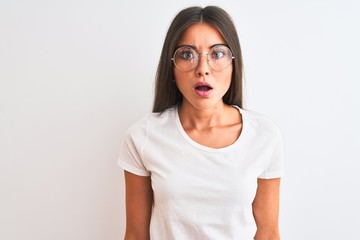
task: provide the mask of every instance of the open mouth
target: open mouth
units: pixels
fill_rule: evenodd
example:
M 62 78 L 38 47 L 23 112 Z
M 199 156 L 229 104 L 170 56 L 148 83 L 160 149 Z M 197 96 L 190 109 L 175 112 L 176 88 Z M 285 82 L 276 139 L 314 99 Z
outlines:
M 208 91 L 212 89 L 212 87 L 205 85 L 199 85 L 201 86 L 196 86 L 195 89 L 199 91 Z
M 198 95 L 202 97 L 206 97 L 210 95 L 213 89 L 213 88 L 210 84 L 204 83 L 199 83 L 195 85 L 195 91 Z

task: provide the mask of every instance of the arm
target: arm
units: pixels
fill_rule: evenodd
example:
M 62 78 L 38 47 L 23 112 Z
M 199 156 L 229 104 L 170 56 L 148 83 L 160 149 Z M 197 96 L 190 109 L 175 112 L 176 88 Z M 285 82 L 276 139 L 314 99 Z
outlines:
M 153 193 L 151 185 L 151 181 L 150 177 L 145 177 L 136 175 L 129 172 L 125 171 L 126 202 L 126 227 L 125 240 L 149 240 L 150 238 L 149 227 L 153 201 Z
M 280 178 L 275 179 L 258 179 L 258 186 L 256 195 L 253 204 L 253 212 L 257 227 L 257 231 L 254 240 L 279 240 L 280 238 L 278 226 L 279 204 Z

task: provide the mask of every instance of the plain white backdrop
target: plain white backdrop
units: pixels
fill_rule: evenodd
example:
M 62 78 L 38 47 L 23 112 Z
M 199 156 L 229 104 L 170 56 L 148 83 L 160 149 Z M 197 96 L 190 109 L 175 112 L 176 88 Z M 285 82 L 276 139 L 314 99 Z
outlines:
M 360 190 L 359 180 L 360 158 L 360 83 L 359 63 L 360 49 L 359 16 L 360 4 L 357 0 L 249 1 L 174 1 L 72 0 L 56 1 L 36 0 L 32 1 L 0 1 L 0 240 L 122 240 L 125 224 L 123 173 L 116 163 L 123 134 L 132 123 L 151 110 L 154 77 L 164 37 L 172 18 L 182 8 L 195 5 L 219 5 L 231 14 L 237 26 L 242 47 L 245 67 L 246 108 L 263 113 L 276 121 L 282 130 L 285 142 L 286 175 L 282 181 L 280 224 L 282 240 L 358 239 Z

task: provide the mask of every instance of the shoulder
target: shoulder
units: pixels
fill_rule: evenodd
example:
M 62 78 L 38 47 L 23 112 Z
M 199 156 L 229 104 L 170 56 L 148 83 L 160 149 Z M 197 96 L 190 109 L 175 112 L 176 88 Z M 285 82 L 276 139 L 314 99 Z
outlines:
M 126 134 L 127 136 L 142 135 L 146 134 L 149 128 L 155 128 L 160 126 L 167 122 L 168 122 L 169 118 L 175 117 L 174 116 L 175 108 L 171 108 L 159 113 L 149 113 L 145 115 L 136 121 L 127 129 Z
M 274 120 L 267 116 L 263 114 L 253 110 L 247 109 L 240 109 L 243 118 L 244 124 L 256 131 L 263 134 L 266 133 L 273 135 L 273 137 L 280 137 L 281 133 L 280 127 L 278 125 Z

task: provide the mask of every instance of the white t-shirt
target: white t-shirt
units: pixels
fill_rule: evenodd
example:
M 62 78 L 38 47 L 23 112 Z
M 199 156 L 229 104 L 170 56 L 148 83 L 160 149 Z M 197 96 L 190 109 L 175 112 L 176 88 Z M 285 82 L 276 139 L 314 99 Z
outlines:
M 181 124 L 178 114 L 177 107 L 166 110 L 162 113 L 150 113 L 128 129 L 118 163 L 124 170 L 140 176 L 151 176 L 152 187 L 154 194 L 154 202 L 150 226 L 151 240 L 169 240 L 208 239 L 222 240 L 233 239 L 248 240 L 253 239 L 256 231 L 256 226 L 252 211 L 252 203 L 256 194 L 258 178 L 268 179 L 281 177 L 283 173 L 282 152 L 282 138 L 278 127 L 273 121 L 262 115 L 252 111 L 239 109 L 243 122 L 243 127 L 240 137 L 232 145 L 218 149 L 207 147 L 196 142 L 187 135 Z

